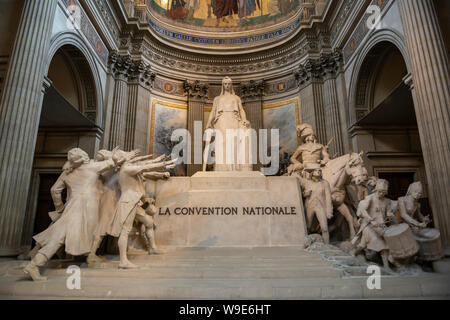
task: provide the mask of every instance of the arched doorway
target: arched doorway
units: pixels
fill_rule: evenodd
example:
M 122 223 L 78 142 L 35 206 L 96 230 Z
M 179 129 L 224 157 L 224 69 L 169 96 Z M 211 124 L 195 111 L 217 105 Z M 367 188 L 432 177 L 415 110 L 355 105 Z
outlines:
M 46 79 L 46 90 L 44 96 L 35 150 L 35 155 L 33 163 L 33 173 L 22 241 L 24 252 L 33 245 L 32 236 L 44 230 L 50 225 L 51 221 L 48 213 L 54 210 L 50 189 L 57 179 L 67 158 L 67 153 L 71 148 L 78 147 L 84 149 L 92 158 L 98 149 L 102 133 L 102 129 L 97 124 L 98 113 L 99 107 L 96 86 L 90 65 L 81 51 L 73 45 L 69 44 L 61 47 L 54 53 L 50 62 Z
M 373 46 L 365 56 L 357 75 L 355 89 L 353 93 L 353 116 L 354 122 L 350 128 L 350 133 L 353 151 L 365 151 L 366 163 L 369 174 L 389 181 L 390 185 L 388 197 L 395 200 L 399 197 L 405 195 L 409 184 L 415 181 L 420 181 L 426 186 L 426 175 L 411 90 L 405 82 L 408 75 L 408 68 L 402 53 L 392 42 L 382 41 Z M 429 211 L 428 202 L 424 198 L 424 212 Z

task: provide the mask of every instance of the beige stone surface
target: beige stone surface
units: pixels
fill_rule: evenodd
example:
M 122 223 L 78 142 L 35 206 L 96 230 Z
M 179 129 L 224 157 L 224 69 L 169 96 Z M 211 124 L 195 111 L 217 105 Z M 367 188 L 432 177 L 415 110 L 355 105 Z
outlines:
M 169 250 L 165 255 L 130 254 L 130 260 L 141 268 L 134 270 L 117 270 L 118 257 L 106 257 L 110 260 L 100 269 L 88 268 L 81 262 L 75 263 L 80 266 L 81 276 L 80 290 L 70 290 L 66 288 L 67 277 L 66 268 L 75 262 L 55 260 L 42 273 L 50 278 L 47 282 L 35 282 L 25 279 L 21 269 L 26 261 L 0 261 L 0 299 L 170 299 L 317 299 L 412 298 L 436 298 L 445 299 L 450 296 L 449 275 L 425 273 L 418 276 L 381 276 L 381 290 L 369 290 L 366 285 L 367 273 L 354 277 L 341 278 L 341 271 L 334 268 L 318 254 L 304 251 L 301 247 L 247 248 L 233 248 L 180 248 Z
M 266 177 L 259 172 L 199 172 L 190 178 L 175 177 L 165 181 L 149 182 L 156 198 L 156 206 L 160 208 L 160 212 L 164 213 L 169 209 L 170 215 L 156 215 L 155 220 L 157 225 L 156 240 L 159 245 L 164 246 L 210 247 L 217 246 L 282 246 L 303 245 L 303 240 L 306 234 L 304 213 L 298 181 L 295 177 Z M 257 207 L 272 208 L 282 208 L 287 212 L 296 212 L 296 214 L 282 215 L 243 215 L 244 208 L 256 210 Z M 222 215 L 222 209 L 214 210 L 215 215 L 205 214 L 202 208 L 224 208 Z M 191 214 L 175 214 L 183 211 L 187 212 L 198 209 Z M 225 208 L 234 208 L 229 210 L 232 214 L 226 215 Z M 208 209 L 204 209 L 208 214 Z

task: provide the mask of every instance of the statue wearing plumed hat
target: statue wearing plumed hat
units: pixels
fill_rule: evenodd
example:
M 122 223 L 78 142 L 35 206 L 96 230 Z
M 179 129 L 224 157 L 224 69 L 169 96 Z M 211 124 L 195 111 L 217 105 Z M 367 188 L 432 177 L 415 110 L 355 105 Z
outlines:
M 289 170 L 291 172 L 302 172 L 305 167 L 310 164 L 318 164 L 322 166 L 326 165 L 330 158 L 328 152 L 328 146 L 325 146 L 317 142 L 315 134 L 313 129 L 311 125 L 305 123 L 297 126 L 297 134 L 300 138 L 302 144 L 298 147 L 296 151 L 290 159 L 291 163 Z

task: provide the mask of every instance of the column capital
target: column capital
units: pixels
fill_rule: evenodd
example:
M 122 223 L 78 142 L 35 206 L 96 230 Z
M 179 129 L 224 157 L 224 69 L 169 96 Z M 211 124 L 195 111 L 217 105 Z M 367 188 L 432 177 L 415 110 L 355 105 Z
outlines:
M 244 100 L 251 100 L 260 99 L 264 94 L 264 81 L 258 81 L 250 80 L 249 82 L 245 82 L 240 85 L 241 97 Z
M 335 51 L 329 54 L 324 54 L 319 58 L 319 62 L 324 72 L 324 76 L 325 80 L 327 80 L 336 76 L 342 68 L 343 60 L 341 52 L 337 51 Z
M 193 81 L 185 80 L 183 83 L 183 88 L 185 92 L 186 95 L 190 98 L 198 99 L 203 100 L 207 98 L 208 94 L 209 84 L 205 83 L 203 83 L 198 80 Z
M 112 51 L 109 56 L 108 63 L 109 68 L 115 78 L 126 81 L 127 80 L 129 75 L 130 69 L 132 66 L 133 62 L 130 55 L 129 54 L 125 55 L 121 55 L 116 51 Z
M 150 66 L 141 60 L 134 60 L 130 66 L 128 74 L 128 79 L 130 83 L 135 83 L 140 84 L 148 88 L 152 88 L 156 75 L 153 71 L 152 73 Z
M 294 75 L 297 81 L 298 87 L 303 88 L 314 82 L 322 82 L 324 73 L 323 67 L 319 60 L 315 59 L 309 59 L 304 65 L 300 65 L 297 71 Z

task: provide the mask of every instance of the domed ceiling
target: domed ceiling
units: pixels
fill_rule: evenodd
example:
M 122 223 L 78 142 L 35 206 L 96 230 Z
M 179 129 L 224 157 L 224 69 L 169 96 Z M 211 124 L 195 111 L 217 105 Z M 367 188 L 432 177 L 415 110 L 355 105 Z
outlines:
M 273 24 L 296 11 L 299 6 L 299 0 L 150 0 L 151 8 L 161 17 L 165 20 L 180 26 L 190 28 L 214 31 L 246 30 L 258 28 L 264 25 L 268 25 Z
M 183 47 L 197 48 L 202 51 L 208 48 L 213 49 L 216 53 L 221 50 L 238 49 L 252 50 L 258 47 L 266 47 L 270 44 L 276 45 L 292 36 L 304 21 L 308 21 L 312 17 L 320 17 L 327 5 L 328 0 L 147 0 L 146 4 L 149 10 L 149 23 L 154 35 L 172 45 Z

